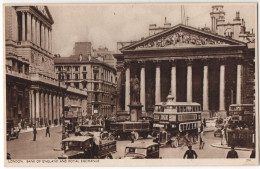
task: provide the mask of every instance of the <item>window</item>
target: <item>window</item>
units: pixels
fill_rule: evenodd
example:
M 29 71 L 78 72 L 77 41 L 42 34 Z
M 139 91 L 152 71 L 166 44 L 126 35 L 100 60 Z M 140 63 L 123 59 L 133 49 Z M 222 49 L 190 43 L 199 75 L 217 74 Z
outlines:
M 79 83 L 74 83 L 74 86 L 77 88 L 79 88 Z
M 67 71 L 70 71 L 70 67 L 67 67 Z
M 86 79 L 86 74 L 83 74 L 83 79 Z
M 87 83 L 83 83 L 83 88 L 87 88 Z
M 78 80 L 79 79 L 78 74 L 75 74 L 75 79 Z
M 79 67 L 75 67 L 75 71 L 79 71 Z
M 43 56 L 42 58 L 42 63 L 44 63 L 44 59 L 45 60 Z
M 68 73 L 67 75 L 67 80 L 71 79 L 70 78 L 70 75 Z
M 86 71 L 86 66 L 83 66 L 83 71 Z

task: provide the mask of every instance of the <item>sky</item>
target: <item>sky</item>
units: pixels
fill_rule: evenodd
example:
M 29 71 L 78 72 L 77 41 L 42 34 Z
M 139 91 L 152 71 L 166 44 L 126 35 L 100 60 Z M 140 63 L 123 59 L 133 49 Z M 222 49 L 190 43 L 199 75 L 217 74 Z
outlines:
M 72 55 L 75 42 L 83 42 L 88 41 L 92 43 L 94 49 L 101 47 L 106 47 L 112 51 L 117 51 L 117 42 L 139 40 L 143 37 L 147 37 L 149 34 L 149 24 L 157 24 L 157 26 L 163 26 L 166 17 L 168 22 L 173 26 L 181 23 L 181 5 L 184 5 L 185 9 L 185 13 L 189 18 L 188 25 L 197 28 L 206 26 L 210 27 L 211 24 L 210 19 L 210 14 L 212 5 L 219 5 L 215 3 L 213 4 L 197 3 L 190 4 L 170 3 L 162 4 L 158 3 L 156 4 L 91 4 L 85 5 L 81 4 L 73 5 L 52 5 L 48 6 L 51 14 L 54 20 L 52 37 L 53 41 L 53 54 L 60 54 L 63 58 Z M 222 3 L 224 6 L 224 11 L 227 13 L 225 17 L 227 22 L 232 22 L 236 15 L 236 11 L 240 11 L 240 18 L 244 18 L 248 30 L 251 30 L 256 27 L 256 9 L 254 4 L 234 4 Z

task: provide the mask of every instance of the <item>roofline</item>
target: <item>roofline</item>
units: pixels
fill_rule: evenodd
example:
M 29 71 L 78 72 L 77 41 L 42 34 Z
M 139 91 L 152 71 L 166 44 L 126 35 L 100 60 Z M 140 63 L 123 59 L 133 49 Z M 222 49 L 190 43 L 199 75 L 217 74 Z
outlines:
M 63 62 L 57 61 L 59 62 L 55 61 L 55 57 L 54 60 L 54 66 L 55 66 L 59 64 L 101 64 L 107 67 L 109 67 L 109 68 L 114 70 L 115 71 L 117 70 L 113 67 L 105 63 L 101 62 L 86 61 L 74 62 L 73 61 L 67 62 Z
M 190 29 L 194 31 L 196 31 L 203 34 L 215 37 L 221 39 L 225 41 L 230 41 L 234 43 L 238 43 L 242 45 L 240 46 L 245 45 L 246 47 L 246 43 L 236 40 L 232 39 L 229 39 L 223 36 L 216 34 L 211 33 L 209 32 L 203 31 L 199 29 L 189 26 L 181 24 L 177 24 L 179 25 L 176 25 L 166 30 L 160 32 L 151 36 L 149 36 L 139 41 L 133 43 L 120 49 L 121 53 L 123 51 L 125 51 L 125 49 L 130 48 L 139 44 L 141 44 L 146 41 L 149 40 L 150 40 L 158 36 L 162 35 L 171 31 L 179 27 L 184 27 L 182 28 Z

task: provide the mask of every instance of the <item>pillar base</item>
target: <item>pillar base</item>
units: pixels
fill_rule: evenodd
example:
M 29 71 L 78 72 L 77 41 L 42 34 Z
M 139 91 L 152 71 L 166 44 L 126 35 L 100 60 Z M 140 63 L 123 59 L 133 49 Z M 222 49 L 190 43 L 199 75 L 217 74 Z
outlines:
M 228 117 L 227 116 L 227 112 L 224 110 L 219 110 L 217 113 L 217 117 L 224 118 Z
M 206 110 L 202 112 L 201 115 L 201 116 L 202 121 L 205 117 L 205 119 L 209 119 L 210 118 L 210 114 L 208 110 Z

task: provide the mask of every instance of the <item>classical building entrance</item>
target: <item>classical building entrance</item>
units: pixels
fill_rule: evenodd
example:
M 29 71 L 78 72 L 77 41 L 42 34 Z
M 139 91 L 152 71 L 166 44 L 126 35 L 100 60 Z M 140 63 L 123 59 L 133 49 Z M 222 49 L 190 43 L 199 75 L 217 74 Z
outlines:
M 247 83 L 247 80 L 254 81 L 254 75 L 250 78 L 248 69 L 254 69 L 254 53 L 250 51 L 245 43 L 191 27 L 181 24 L 121 48 L 121 54 L 113 55 L 117 58 L 118 92 L 118 99 L 117 110 L 120 112 L 129 112 L 129 105 L 131 101 L 130 81 L 132 77 L 138 76 L 140 83 L 140 101 L 143 106 L 142 111 L 146 113 L 153 112 L 154 105 L 160 102 L 166 102 L 166 98 L 170 91 L 176 102 L 197 102 L 201 104 L 203 108 L 203 119 L 215 115 L 226 117 L 229 104 L 253 103 L 254 96 L 249 96 L 248 89 L 253 90 L 253 85 Z

